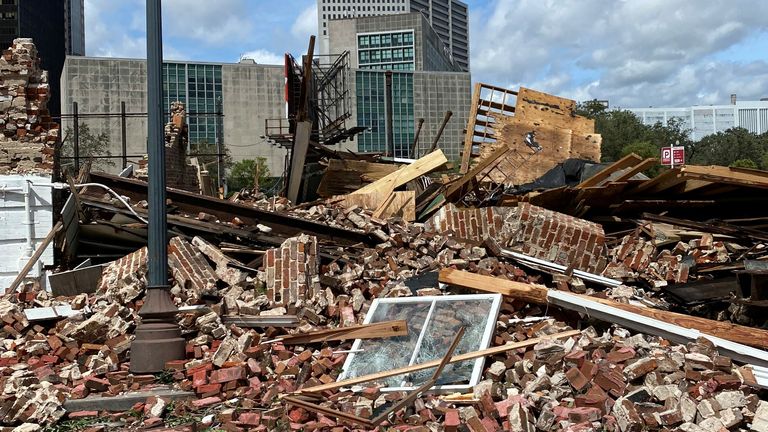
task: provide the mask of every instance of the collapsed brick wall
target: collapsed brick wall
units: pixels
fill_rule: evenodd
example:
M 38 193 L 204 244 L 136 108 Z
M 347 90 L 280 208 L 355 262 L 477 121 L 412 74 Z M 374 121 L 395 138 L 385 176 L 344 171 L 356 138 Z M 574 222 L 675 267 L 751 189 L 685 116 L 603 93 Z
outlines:
M 41 70 L 36 48 L 31 38 L 19 38 L 14 40 L 10 49 L 4 50 L 0 59 L 0 132 L 0 174 L 51 174 L 53 169 L 53 159 L 55 143 L 59 136 L 59 125 L 53 121 L 47 108 L 50 92 L 47 71 Z
M 166 186 L 191 192 L 200 192 L 200 186 L 196 167 L 187 162 L 188 139 L 189 135 L 186 120 L 186 111 L 183 102 L 176 101 L 171 103 L 171 121 L 166 124 L 164 129 L 165 145 L 164 149 L 166 177 Z M 148 177 L 148 162 L 147 158 L 141 161 L 139 170 L 137 170 L 137 177 L 146 181 Z
M 452 231 L 456 237 L 472 241 L 481 242 L 488 238 L 493 238 L 502 245 L 527 255 L 586 271 L 598 273 L 606 266 L 604 232 L 600 225 L 570 216 L 541 208 L 527 203 L 521 203 L 517 208 L 495 207 L 460 209 L 451 204 L 444 206 L 427 224 L 439 232 Z
M 320 290 L 318 274 L 319 268 L 319 262 L 317 258 L 317 241 L 316 237 L 303 234 L 296 237 L 287 239 L 280 247 L 267 250 L 264 259 L 264 267 L 266 274 L 267 298 L 276 304 L 292 305 L 304 300 L 312 298 Z

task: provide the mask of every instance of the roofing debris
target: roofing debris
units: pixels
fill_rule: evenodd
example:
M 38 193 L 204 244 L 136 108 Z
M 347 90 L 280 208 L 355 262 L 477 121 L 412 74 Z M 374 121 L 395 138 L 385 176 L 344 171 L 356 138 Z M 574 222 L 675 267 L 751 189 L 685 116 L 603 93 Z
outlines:
M 287 430 L 514 431 L 761 431 L 768 430 L 768 373 L 765 268 L 768 240 L 760 205 L 750 204 L 768 183 L 768 174 L 754 170 L 684 166 L 647 180 L 636 176 L 652 163 L 632 155 L 603 168 L 570 167 L 569 157 L 597 163 L 601 141 L 589 120 L 573 115 L 574 102 L 526 89 L 516 92 L 478 84 L 502 95 L 476 96 L 468 132 L 468 150 L 457 175 L 439 149 L 414 161 L 323 151 L 325 171 L 318 193 L 324 199 L 300 204 L 245 189 L 226 200 L 168 187 L 170 295 L 179 309 L 176 320 L 186 341 L 186 358 L 167 362 L 165 371 L 152 375 L 131 374 L 129 367 L 131 342 L 147 287 L 147 184 L 141 180 L 93 172 L 77 182 L 104 185 L 73 188 L 55 244 L 64 258 L 57 296 L 29 278 L 0 299 L 0 430 L 32 431 L 66 423 L 93 431 L 145 429 L 256 431 Z M 537 179 L 559 165 L 572 179 L 557 185 Z M 169 142 L 184 143 L 183 127 L 177 125 Z M 713 219 L 742 209 L 750 216 Z M 114 401 L 131 401 L 129 410 Z

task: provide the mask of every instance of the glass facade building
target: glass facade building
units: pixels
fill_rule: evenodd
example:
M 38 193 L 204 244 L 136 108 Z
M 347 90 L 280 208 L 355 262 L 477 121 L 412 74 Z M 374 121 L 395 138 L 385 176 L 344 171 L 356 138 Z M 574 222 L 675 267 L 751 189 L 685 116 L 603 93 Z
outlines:
M 401 70 L 415 70 L 414 43 L 414 31 L 399 31 L 397 32 L 387 32 L 368 34 L 358 34 L 358 62 L 360 69 Z
M 170 104 L 174 101 L 184 102 L 188 114 L 189 136 L 190 144 L 194 146 L 201 143 L 215 144 L 223 134 L 222 116 L 216 114 L 221 112 L 222 102 L 222 66 L 213 64 L 165 63 L 163 67 L 163 109 L 167 114 L 170 110 Z
M 357 70 L 356 75 L 357 115 L 358 125 L 368 127 L 366 131 L 358 135 L 358 152 L 387 152 L 387 134 L 386 109 L 387 103 L 386 78 L 385 71 L 371 71 Z M 391 96 L 392 100 L 392 129 L 394 153 L 394 157 L 409 157 L 410 149 L 415 135 L 413 88 L 413 74 L 409 72 L 393 72 Z

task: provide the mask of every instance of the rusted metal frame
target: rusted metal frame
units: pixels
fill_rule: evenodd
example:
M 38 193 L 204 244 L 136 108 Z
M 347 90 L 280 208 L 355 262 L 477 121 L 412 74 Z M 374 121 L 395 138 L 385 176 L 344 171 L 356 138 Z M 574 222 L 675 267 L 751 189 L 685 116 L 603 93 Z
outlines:
M 434 152 L 437 148 L 438 143 L 448 122 L 453 114 L 449 109 L 446 113 L 439 129 L 428 152 L 429 153 Z

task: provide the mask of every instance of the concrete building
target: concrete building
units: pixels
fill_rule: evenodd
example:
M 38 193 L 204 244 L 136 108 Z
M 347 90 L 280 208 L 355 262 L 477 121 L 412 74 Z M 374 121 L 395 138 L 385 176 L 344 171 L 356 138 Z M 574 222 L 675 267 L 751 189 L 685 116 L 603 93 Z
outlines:
M 640 108 L 627 108 L 626 110 L 633 112 L 641 119 L 644 124 L 652 125 L 658 122 L 665 124 L 672 118 L 680 119 L 684 128 L 691 130 L 691 139 L 698 140 L 706 136 L 735 127 L 742 127 L 756 134 L 768 133 L 768 100 L 754 101 L 737 101 L 734 94 L 730 105 L 697 106 L 678 108 L 664 108 L 660 107 Z
M 452 58 L 462 71 L 469 71 L 470 66 L 469 53 L 468 8 L 466 4 L 457 0 L 318 0 L 318 23 L 320 54 L 333 54 L 338 53 L 331 44 L 331 39 L 329 27 L 332 21 L 340 19 L 393 15 L 415 12 L 423 15 L 446 47 Z
M 419 139 L 419 156 L 428 149 L 438 130 L 446 111 L 452 111 L 453 115 L 442 135 L 440 146 L 449 158 L 458 159 L 471 100 L 471 78 L 451 58 L 444 45 L 423 14 L 417 13 L 402 13 L 391 15 L 331 20 L 327 28 L 331 52 L 350 52 L 352 73 L 355 78 L 350 84 L 354 100 L 350 117 L 357 120 L 357 125 L 367 127 L 366 131 L 355 137 L 356 149 L 361 152 L 393 152 L 396 157 L 409 157 L 416 130 L 417 118 L 425 119 Z M 391 103 L 392 114 L 392 143 L 388 144 L 387 106 Z M 387 82 L 387 71 L 391 71 L 391 83 Z
M 227 148 L 235 161 L 265 156 L 271 172 L 279 176 L 283 171 L 285 150 L 270 144 L 263 138 L 266 119 L 285 117 L 284 86 L 284 66 L 259 65 L 247 59 L 240 63 L 231 64 L 192 62 L 165 62 L 164 67 L 164 104 L 167 113 L 171 101 L 180 100 L 186 104 L 190 131 L 190 146 L 193 153 L 203 143 L 214 144 L 220 142 Z M 71 56 L 66 59 L 61 80 L 63 113 L 72 114 L 72 102 L 77 102 L 81 125 L 86 123 L 94 134 L 107 133 L 112 155 L 121 155 L 121 102 L 126 102 L 127 122 L 127 152 L 133 161 L 146 153 L 146 61 L 141 59 L 100 58 Z M 64 134 L 72 124 L 72 118 L 64 118 L 63 125 Z M 87 114 L 109 114 L 113 116 L 91 117 Z
M 66 55 L 85 55 L 84 0 L 3 0 L 0 5 L 0 49 L 7 49 L 15 38 L 28 37 L 33 39 L 40 55 L 42 68 L 49 72 L 49 82 L 54 83 L 51 87 L 51 94 L 49 109 L 52 115 L 56 116 L 60 115 L 60 89 L 58 85 Z

